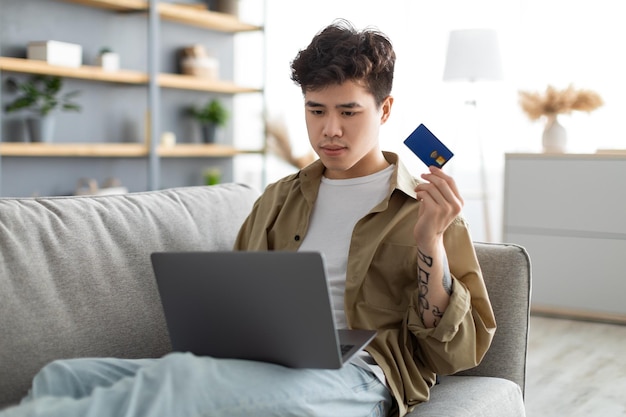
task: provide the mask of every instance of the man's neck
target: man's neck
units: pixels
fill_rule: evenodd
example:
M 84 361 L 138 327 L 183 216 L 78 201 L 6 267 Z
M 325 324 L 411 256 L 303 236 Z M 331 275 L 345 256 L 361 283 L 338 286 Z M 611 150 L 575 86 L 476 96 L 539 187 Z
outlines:
M 325 168 L 323 175 L 330 179 L 345 179 L 362 177 L 376 173 L 381 171 L 388 167 L 390 164 L 385 158 L 383 152 L 379 151 L 377 152 L 366 156 L 350 168 L 342 171 Z

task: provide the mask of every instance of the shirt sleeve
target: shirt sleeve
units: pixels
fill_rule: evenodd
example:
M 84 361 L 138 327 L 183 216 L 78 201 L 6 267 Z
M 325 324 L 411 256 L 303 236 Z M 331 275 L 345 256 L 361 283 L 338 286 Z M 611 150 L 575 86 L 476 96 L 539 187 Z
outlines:
M 433 328 L 425 328 L 417 311 L 418 296 L 417 291 L 413 296 L 413 300 L 407 314 L 407 329 L 416 336 L 420 351 L 420 357 L 430 369 L 439 374 L 450 374 L 479 365 L 490 345 L 496 328 L 495 320 L 486 288 L 471 239 L 465 223 L 460 217 L 448 229 L 444 235 L 444 243 L 453 280 L 453 289 L 449 303 L 439 324 Z
M 253 232 L 253 226 L 255 222 L 256 215 L 258 211 L 258 206 L 259 202 L 257 201 L 253 207 L 252 211 L 245 220 L 240 228 L 234 244 L 234 250 L 244 251 L 249 249 L 250 244 L 251 236 Z
M 270 207 L 277 205 L 273 203 L 273 195 L 267 191 L 257 199 L 252 208 L 250 213 L 244 221 L 238 232 L 234 245 L 234 250 L 245 251 L 256 251 L 269 250 L 267 231 L 268 227 L 268 223 L 272 221 L 274 215 Z M 269 185 L 267 189 L 273 189 Z

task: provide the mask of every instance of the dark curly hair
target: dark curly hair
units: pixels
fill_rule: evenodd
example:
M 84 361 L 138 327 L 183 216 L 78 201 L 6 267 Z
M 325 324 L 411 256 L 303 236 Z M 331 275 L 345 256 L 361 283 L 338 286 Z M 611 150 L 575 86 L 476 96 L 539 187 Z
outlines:
M 313 39 L 307 48 L 299 52 L 291 64 L 291 79 L 302 88 L 302 92 L 318 90 L 333 84 L 340 84 L 346 81 L 362 81 L 366 89 L 374 96 L 376 102 L 379 106 L 391 92 L 393 80 L 395 60 L 395 54 L 390 39 L 378 30 L 368 29 L 358 32 L 349 21 L 337 20 L 319 32 Z

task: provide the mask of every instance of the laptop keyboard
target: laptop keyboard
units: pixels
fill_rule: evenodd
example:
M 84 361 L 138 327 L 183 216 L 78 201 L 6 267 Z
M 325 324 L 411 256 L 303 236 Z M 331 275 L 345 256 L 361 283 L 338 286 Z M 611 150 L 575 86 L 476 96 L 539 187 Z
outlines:
M 341 344 L 340 347 L 342 356 L 343 355 L 344 355 L 354 347 L 354 345 L 348 344 Z

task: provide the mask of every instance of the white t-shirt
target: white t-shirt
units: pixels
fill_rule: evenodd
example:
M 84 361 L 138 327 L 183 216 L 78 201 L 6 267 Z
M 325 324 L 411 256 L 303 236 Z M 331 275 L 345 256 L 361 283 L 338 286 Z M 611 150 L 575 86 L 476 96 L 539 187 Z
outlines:
M 347 263 L 352 233 L 356 223 L 368 213 L 387 196 L 394 167 L 392 164 L 383 170 L 367 176 L 348 179 L 331 179 L 323 177 L 321 182 L 317 199 L 312 214 L 308 230 L 300 247 L 299 251 L 318 251 L 324 254 L 328 273 L 328 277 L 335 322 L 338 328 L 347 328 L 347 324 L 344 306 L 344 299 Z M 358 365 L 372 370 L 385 384 L 385 378 L 382 371 L 367 352 L 363 351 L 353 362 Z

